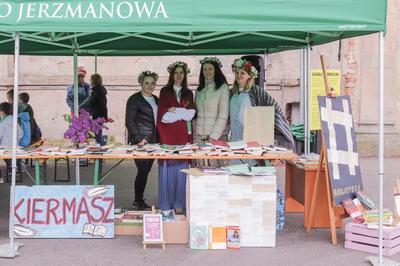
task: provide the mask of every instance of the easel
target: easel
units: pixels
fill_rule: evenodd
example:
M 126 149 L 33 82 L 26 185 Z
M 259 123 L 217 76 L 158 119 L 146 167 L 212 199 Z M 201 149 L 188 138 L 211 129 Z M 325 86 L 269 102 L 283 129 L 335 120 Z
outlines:
M 165 250 L 165 247 L 166 241 L 162 240 L 161 241 L 144 241 L 144 239 L 142 243 L 143 245 L 143 249 L 145 250 L 148 244 L 149 245 L 162 245 L 162 249 Z M 152 207 L 152 214 L 156 214 L 154 204 Z M 163 236 L 163 229 L 162 231 L 160 227 L 160 230 L 162 235 Z M 143 228 L 145 231 L 145 227 L 143 224 Z M 164 238 L 162 236 L 162 239 Z M 162 224 L 162 219 L 161 222 Z M 144 231 L 143 233 L 145 233 Z
M 326 147 L 325 142 L 322 136 L 322 143 L 317 173 L 315 180 L 313 193 L 311 203 L 310 213 L 308 218 L 307 231 L 309 234 L 315 219 L 315 212 L 317 200 L 318 192 L 321 189 L 326 189 L 326 194 L 327 206 L 329 214 L 330 227 L 331 233 L 331 240 L 333 245 L 337 244 L 336 224 L 336 220 L 343 218 L 343 215 L 335 214 L 335 206 L 331 192 L 331 186 L 328 169 L 328 163 L 326 155 Z M 320 56 L 323 74 L 326 93 L 329 97 L 333 97 L 333 88 L 329 88 L 324 59 L 323 55 Z M 321 187 L 321 181 L 326 185 L 323 187 Z M 342 206 L 341 210 L 344 212 Z
M 396 197 L 400 197 L 398 196 L 400 193 L 400 181 L 398 178 L 396 181 L 396 184 L 393 189 L 394 194 L 393 195 L 393 202 L 394 218 L 396 222 L 398 222 L 400 217 L 400 214 L 398 210 L 399 210 L 398 206 L 396 202 Z

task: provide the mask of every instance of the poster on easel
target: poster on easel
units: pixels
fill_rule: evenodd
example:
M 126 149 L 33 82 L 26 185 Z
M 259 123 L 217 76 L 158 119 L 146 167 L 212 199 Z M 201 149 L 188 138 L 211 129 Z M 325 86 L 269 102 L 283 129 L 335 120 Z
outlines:
M 362 185 L 361 174 L 357 149 L 356 138 L 353 121 L 350 98 L 349 96 L 329 97 L 323 96 L 319 96 L 318 101 L 320 112 L 322 133 L 326 148 L 326 156 L 328 164 L 328 171 L 331 184 L 332 196 L 335 203 L 339 205 L 345 200 L 354 197 L 356 192 L 362 190 Z
M 163 231 L 162 215 L 160 214 L 144 214 L 143 217 L 143 241 L 146 242 L 164 242 Z
M 324 82 L 323 70 L 319 69 L 311 69 L 310 93 L 310 130 L 321 130 L 320 116 L 318 102 L 318 96 L 326 96 L 326 90 Z M 332 70 L 326 70 L 327 79 L 330 88 L 333 88 L 333 92 L 334 96 L 339 96 L 341 88 L 341 79 L 340 70 Z

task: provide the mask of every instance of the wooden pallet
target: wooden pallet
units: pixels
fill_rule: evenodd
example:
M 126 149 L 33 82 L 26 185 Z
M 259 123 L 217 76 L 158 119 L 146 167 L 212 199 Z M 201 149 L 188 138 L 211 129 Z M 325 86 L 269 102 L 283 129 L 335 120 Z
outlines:
M 345 229 L 345 248 L 351 249 L 368 253 L 379 254 L 379 229 L 374 229 L 368 228 L 365 225 L 352 223 L 347 223 Z M 400 228 L 390 227 L 384 227 L 383 234 L 383 255 L 388 256 L 392 256 L 400 251 Z

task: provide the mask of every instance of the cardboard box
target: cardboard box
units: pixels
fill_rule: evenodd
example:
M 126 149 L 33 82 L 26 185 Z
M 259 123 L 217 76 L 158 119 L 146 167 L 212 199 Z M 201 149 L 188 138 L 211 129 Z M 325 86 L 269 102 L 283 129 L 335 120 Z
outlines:
M 184 215 L 176 215 L 176 220 L 172 221 L 163 221 L 164 240 L 169 244 L 188 244 L 189 236 L 189 224 Z
M 114 230 L 114 234 L 117 235 L 123 235 L 142 236 L 143 234 L 143 223 L 138 223 L 120 222 L 116 222 L 115 225 Z

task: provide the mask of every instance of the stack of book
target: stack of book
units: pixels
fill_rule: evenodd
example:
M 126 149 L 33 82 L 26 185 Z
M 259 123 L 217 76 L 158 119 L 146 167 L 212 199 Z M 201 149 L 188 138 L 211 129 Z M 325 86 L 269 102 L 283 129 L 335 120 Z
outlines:
M 235 175 L 239 175 L 246 174 L 250 173 L 250 169 L 248 165 L 249 164 L 241 164 L 237 165 L 232 165 L 227 167 L 228 170 L 230 174 Z
M 276 218 L 276 229 L 279 230 L 283 230 L 285 223 L 285 198 L 282 192 L 278 189 L 277 190 L 277 199 Z
M 362 191 L 357 191 L 355 199 L 348 199 L 343 201 L 342 204 L 346 211 L 348 213 L 355 223 L 362 223 L 366 224 L 370 227 L 376 226 L 379 222 L 379 211 L 376 207 L 372 200 Z M 383 224 L 388 225 L 393 224 L 394 218 L 393 212 L 387 209 L 383 209 Z
M 379 210 L 366 210 L 363 214 L 364 220 L 367 225 L 370 225 L 379 224 Z M 393 222 L 393 213 L 391 210 L 385 209 L 383 211 L 383 224 L 388 225 L 392 224 Z
M 309 154 L 300 156 L 298 161 L 297 162 L 298 165 L 305 168 L 316 168 L 318 167 L 319 159 L 320 155 L 315 153 L 311 153 Z
M 211 167 L 201 166 L 203 167 L 199 167 L 200 171 L 207 174 L 228 174 L 229 172 L 226 168 L 220 167 Z
M 87 147 L 87 153 L 90 154 L 100 154 L 111 153 L 110 148 L 114 147 L 113 143 L 108 145 L 101 146 L 99 145 L 91 145 Z
M 266 175 L 275 176 L 276 172 L 276 168 L 272 166 L 258 166 L 256 167 L 251 167 L 251 173 L 254 175 L 262 175 L 262 176 Z

